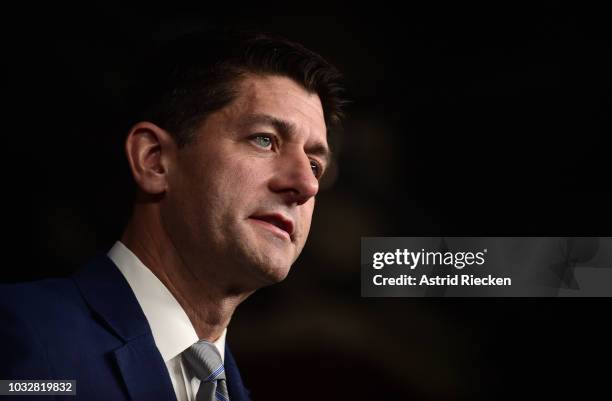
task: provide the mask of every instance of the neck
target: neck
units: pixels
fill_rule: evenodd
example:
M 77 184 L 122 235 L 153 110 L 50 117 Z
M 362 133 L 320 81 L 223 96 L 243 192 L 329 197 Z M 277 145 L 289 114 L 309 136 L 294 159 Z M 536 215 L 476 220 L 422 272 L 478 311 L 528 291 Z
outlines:
M 236 293 L 217 284 L 211 275 L 212 270 L 201 266 L 191 266 L 182 258 L 170 237 L 165 232 L 154 204 L 137 204 L 131 219 L 126 228 L 121 238 L 121 242 L 127 247 L 150 269 L 172 294 L 187 314 L 199 338 L 212 342 L 217 340 L 228 325 L 237 306 L 254 291 Z

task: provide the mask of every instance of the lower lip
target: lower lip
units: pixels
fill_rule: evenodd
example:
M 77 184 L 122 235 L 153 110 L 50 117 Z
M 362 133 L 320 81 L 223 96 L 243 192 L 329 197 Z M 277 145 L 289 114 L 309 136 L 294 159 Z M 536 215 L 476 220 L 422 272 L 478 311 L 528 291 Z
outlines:
M 270 231 L 276 235 L 284 239 L 290 240 L 290 234 L 285 231 L 271 223 L 262 220 L 251 218 L 249 220 Z

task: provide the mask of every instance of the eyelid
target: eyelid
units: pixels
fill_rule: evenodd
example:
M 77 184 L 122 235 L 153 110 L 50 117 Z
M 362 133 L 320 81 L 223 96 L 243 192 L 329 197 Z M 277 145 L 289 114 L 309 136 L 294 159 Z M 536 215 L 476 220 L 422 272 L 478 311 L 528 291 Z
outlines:
M 267 132 L 259 132 L 251 135 L 247 138 L 251 141 L 259 137 L 266 137 L 270 139 L 271 141 L 271 149 L 274 149 L 278 147 L 278 140 L 275 134 Z
M 278 135 L 268 132 L 258 132 L 250 135 L 248 138 L 251 141 L 259 137 L 268 137 L 271 141 L 271 150 L 278 149 L 280 145 L 279 140 L 280 142 Z M 323 162 L 316 158 L 312 156 L 308 156 L 310 162 L 313 162 L 317 165 L 319 173 L 316 176 L 317 180 L 321 179 L 327 171 L 327 165 Z
M 317 176 L 316 177 L 317 179 L 321 179 L 327 170 L 325 165 L 320 161 L 314 158 L 310 157 L 309 159 L 310 161 L 315 163 L 318 167 L 319 172 Z

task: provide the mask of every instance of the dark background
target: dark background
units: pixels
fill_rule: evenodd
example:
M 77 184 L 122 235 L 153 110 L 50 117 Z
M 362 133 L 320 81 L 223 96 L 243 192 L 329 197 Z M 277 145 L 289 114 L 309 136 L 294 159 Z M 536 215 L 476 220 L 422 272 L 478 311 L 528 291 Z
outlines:
M 93 6 L 87 10 L 33 10 L 3 13 L 2 20 L 2 169 L 5 248 L 1 281 L 17 281 L 69 274 L 97 250 L 107 250 L 119 236 L 128 214 L 132 189 L 121 144 L 128 127 L 124 113 L 127 86 L 137 58 L 146 49 L 178 32 L 212 24 L 245 26 L 281 34 L 321 53 L 344 72 L 351 103 L 343 135 L 332 138 L 337 150 L 338 168 L 319 197 L 309 244 L 286 281 L 258 292 L 240 307 L 230 327 L 228 337 L 254 400 L 370 399 L 425 400 L 544 398 L 572 395 L 579 399 L 594 398 L 609 380 L 610 346 L 610 301 L 603 299 L 468 299 L 369 299 L 360 297 L 359 252 L 361 236 L 482 235 L 513 236 L 542 235 L 612 235 L 610 168 L 610 98 L 609 23 L 601 10 L 565 10 L 560 8 L 420 10 L 351 16 L 276 16 L 262 10 L 240 16 L 214 15 L 204 9 L 129 10 L 108 6 Z

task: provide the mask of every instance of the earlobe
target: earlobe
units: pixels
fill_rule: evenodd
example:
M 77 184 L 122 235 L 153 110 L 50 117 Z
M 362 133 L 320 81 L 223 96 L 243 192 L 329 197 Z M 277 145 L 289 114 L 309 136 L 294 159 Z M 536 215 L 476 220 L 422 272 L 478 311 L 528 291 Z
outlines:
M 174 149 L 174 142 L 168 133 L 164 130 L 156 125 L 149 122 L 139 122 L 132 127 L 126 139 L 125 146 L 126 154 L 133 178 L 140 189 L 144 192 L 151 195 L 159 195 L 164 193 L 167 189 L 167 176 L 169 164 L 169 160 Z

